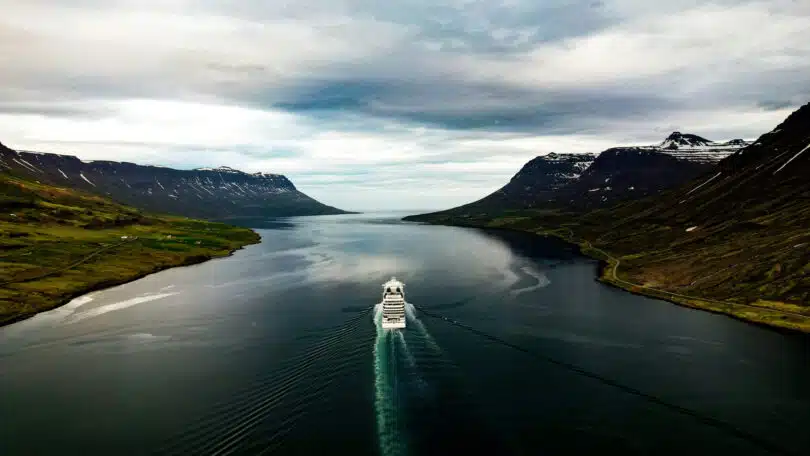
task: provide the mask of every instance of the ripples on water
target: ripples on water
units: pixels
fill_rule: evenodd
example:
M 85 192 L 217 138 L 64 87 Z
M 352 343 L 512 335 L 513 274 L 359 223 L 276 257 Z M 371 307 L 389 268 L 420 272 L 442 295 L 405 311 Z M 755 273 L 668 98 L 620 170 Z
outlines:
M 222 455 L 235 453 L 267 454 L 284 448 L 285 437 L 292 432 L 311 409 L 323 405 L 335 378 L 360 374 L 364 364 L 362 358 L 368 355 L 368 318 L 370 307 L 364 312 L 358 313 L 340 326 L 323 330 L 320 338 L 298 355 L 283 362 L 268 375 L 259 379 L 248 388 L 233 395 L 231 399 L 214 407 L 211 413 L 189 426 L 160 449 L 156 454 L 169 455 L 204 454 L 211 455 Z
M 466 390 L 457 366 L 445 354 L 409 304 L 407 311 L 408 330 L 386 330 L 381 327 L 379 306 L 352 308 L 356 314 L 341 325 L 306 335 L 301 339 L 315 339 L 300 354 L 279 365 L 271 374 L 259 379 L 227 401 L 212 407 L 211 411 L 168 440 L 155 454 L 167 456 L 193 454 L 219 455 L 234 454 L 282 454 L 294 449 L 307 434 L 306 415 L 324 413 L 330 396 L 340 392 L 333 390 L 335 379 L 353 375 L 367 375 L 363 367 L 370 356 L 374 372 L 366 379 L 373 384 L 378 452 L 385 456 L 397 456 L 409 454 L 439 454 L 444 448 L 478 450 L 486 449 L 497 450 L 496 440 L 479 419 L 471 391 Z M 452 421 L 443 421 L 443 410 L 451 411 Z
M 453 319 L 537 353 L 563 360 L 682 405 L 709 413 L 790 448 L 802 448 L 808 441 L 801 426 L 808 421 L 806 346 L 801 341 L 724 318 L 626 294 L 594 282 L 595 263 L 577 256 L 567 247 L 501 233 L 493 235 L 471 230 L 405 225 L 386 219 L 325 218 L 289 221 L 262 233 L 264 242 L 227 258 L 188 268 L 171 270 L 81 299 L 0 332 L 0 392 L 0 415 L 8 435 L 0 435 L 0 454 L 150 454 L 159 455 L 378 454 L 383 456 L 481 454 L 591 454 L 601 451 L 623 454 L 704 454 L 762 454 L 755 447 L 657 405 L 473 334 L 425 312 Z M 408 305 L 406 330 L 382 330 L 373 306 L 378 285 L 394 273 L 410 285 L 409 298 L 421 311 Z M 37 438 L 44 423 L 63 423 L 48 430 L 48 441 Z

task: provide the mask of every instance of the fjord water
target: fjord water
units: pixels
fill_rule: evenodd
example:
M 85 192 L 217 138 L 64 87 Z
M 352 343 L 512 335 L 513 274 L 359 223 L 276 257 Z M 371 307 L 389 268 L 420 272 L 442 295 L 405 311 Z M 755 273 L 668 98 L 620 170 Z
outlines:
M 768 454 L 768 443 L 789 453 L 806 454 L 810 446 L 810 345 L 806 336 L 784 333 L 626 293 L 594 281 L 597 264 L 557 241 L 522 234 L 402 223 L 396 215 L 351 215 L 291 219 L 263 224 L 262 241 L 227 258 L 159 273 L 134 282 L 85 296 L 49 313 L 0 329 L 0 455 L 91 454 L 419 454 L 580 454 L 606 451 L 612 454 Z M 380 300 L 380 284 L 394 274 L 405 282 L 410 309 L 407 330 L 386 332 L 375 326 L 374 304 Z M 690 415 L 530 354 L 553 358 L 698 414 Z M 420 308 L 495 336 L 512 347 L 419 312 Z M 721 430 L 706 416 L 729 424 Z

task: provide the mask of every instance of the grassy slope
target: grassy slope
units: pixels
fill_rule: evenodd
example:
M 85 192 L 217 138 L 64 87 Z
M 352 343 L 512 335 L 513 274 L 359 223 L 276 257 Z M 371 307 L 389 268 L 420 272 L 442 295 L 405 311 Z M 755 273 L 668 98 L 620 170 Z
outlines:
M 568 207 L 544 210 L 469 212 L 465 214 L 449 211 L 417 216 L 408 219 L 435 223 L 498 227 L 557 236 L 579 245 L 585 253 L 606 261 L 601 280 L 629 290 L 767 325 L 810 332 L 810 164 L 810 129 L 810 103 L 795 111 L 773 130 L 760 136 L 755 143 L 721 161 L 715 169 L 684 186 L 643 199 L 624 202 L 609 208 L 577 212 Z
M 0 172 L 0 326 L 58 306 L 79 295 L 95 289 L 122 283 L 168 267 L 197 263 L 215 257 L 224 256 L 245 245 L 258 242 L 260 236 L 247 229 L 177 217 L 145 215 L 134 209 L 116 204 L 104 198 L 69 189 L 41 184 Z
M 795 218 L 796 210 L 790 211 L 791 219 L 782 219 L 779 211 L 759 222 L 772 225 L 769 229 L 755 229 L 750 220 L 735 220 L 726 225 L 686 233 L 679 220 L 653 219 L 645 211 L 645 202 L 636 202 L 608 210 L 579 214 L 553 210 L 541 211 L 517 211 L 492 215 L 460 216 L 436 214 L 409 218 L 430 223 L 518 230 L 557 237 L 578 245 L 584 254 L 605 261 L 600 280 L 632 292 L 667 300 L 681 305 L 729 315 L 744 320 L 780 328 L 810 332 L 810 308 L 806 293 L 810 286 L 810 259 L 806 250 L 794 247 L 810 241 L 810 232 L 805 228 L 810 218 Z M 651 214 L 660 211 L 660 206 L 646 208 Z

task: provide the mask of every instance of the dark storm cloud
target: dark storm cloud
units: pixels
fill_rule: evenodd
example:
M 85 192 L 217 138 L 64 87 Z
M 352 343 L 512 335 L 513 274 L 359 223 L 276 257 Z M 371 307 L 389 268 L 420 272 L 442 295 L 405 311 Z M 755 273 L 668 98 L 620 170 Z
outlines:
M 782 100 L 762 100 L 757 105 L 766 110 L 779 110 L 787 108 L 793 105 L 792 101 Z
M 306 115 L 321 115 L 351 112 L 371 117 L 379 117 L 407 123 L 451 130 L 473 130 L 506 131 L 529 133 L 563 134 L 595 128 L 601 121 L 615 117 L 618 112 L 627 119 L 642 117 L 651 110 L 676 108 L 679 102 L 657 94 L 641 95 L 614 93 L 591 89 L 559 91 L 545 91 L 540 88 L 534 90 L 494 85 L 459 85 L 449 81 L 436 81 L 426 84 L 420 84 L 392 81 L 339 80 L 328 81 L 288 90 L 289 101 L 274 104 L 275 108 Z

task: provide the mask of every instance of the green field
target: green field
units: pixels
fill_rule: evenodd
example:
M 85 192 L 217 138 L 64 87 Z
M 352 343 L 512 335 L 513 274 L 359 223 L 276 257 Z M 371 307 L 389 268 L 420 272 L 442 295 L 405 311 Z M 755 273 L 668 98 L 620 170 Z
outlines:
M 101 197 L 69 189 L 41 184 L 0 172 L 0 326 L 58 306 L 83 293 L 128 281 L 169 267 L 192 264 L 229 254 L 236 249 L 259 241 L 259 235 L 248 229 L 178 217 L 149 215 Z

